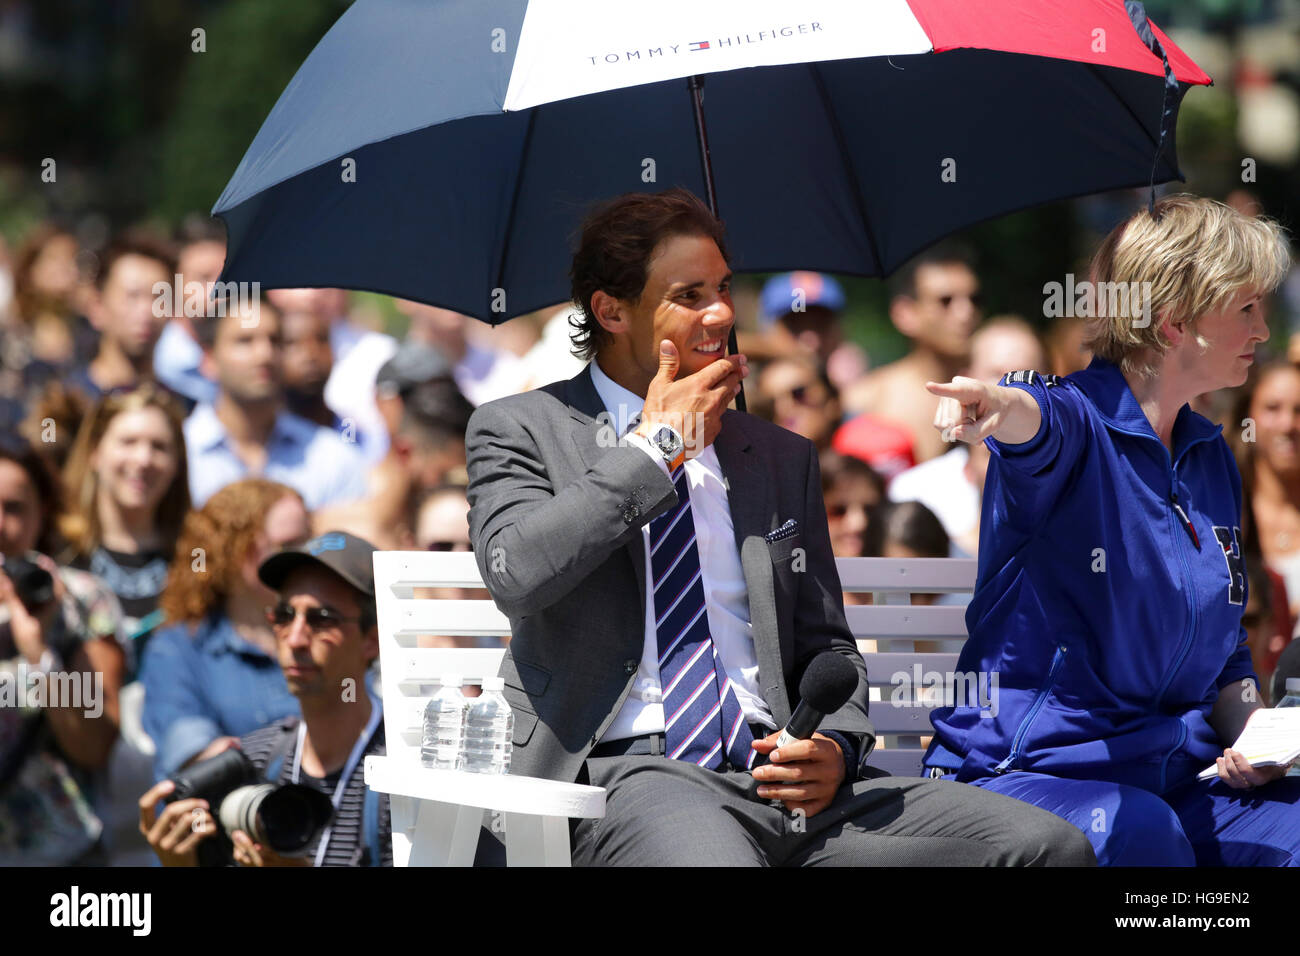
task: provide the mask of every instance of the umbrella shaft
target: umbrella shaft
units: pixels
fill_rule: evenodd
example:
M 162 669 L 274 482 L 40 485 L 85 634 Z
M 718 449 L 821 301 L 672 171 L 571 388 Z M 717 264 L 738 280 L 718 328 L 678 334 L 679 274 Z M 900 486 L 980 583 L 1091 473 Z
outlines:
M 717 202 L 712 170 L 711 160 L 703 111 L 703 76 L 693 75 L 688 78 L 688 88 L 691 93 L 697 137 L 700 151 L 707 203 L 714 216 L 718 216 Z M 737 354 L 738 348 L 734 322 L 728 337 L 728 354 Z M 735 400 L 737 409 L 742 412 L 747 411 L 747 404 L 742 382 Z

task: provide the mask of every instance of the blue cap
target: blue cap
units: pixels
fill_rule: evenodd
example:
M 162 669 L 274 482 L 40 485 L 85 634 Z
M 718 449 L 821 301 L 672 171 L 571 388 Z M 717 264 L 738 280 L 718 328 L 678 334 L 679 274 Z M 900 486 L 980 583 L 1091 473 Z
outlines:
M 771 277 L 764 286 L 760 298 L 760 324 L 770 325 L 778 318 L 792 311 L 797 290 L 802 290 L 804 307 L 820 306 L 833 311 L 840 311 L 845 305 L 844 292 L 838 281 L 828 274 L 808 271 L 798 271 Z

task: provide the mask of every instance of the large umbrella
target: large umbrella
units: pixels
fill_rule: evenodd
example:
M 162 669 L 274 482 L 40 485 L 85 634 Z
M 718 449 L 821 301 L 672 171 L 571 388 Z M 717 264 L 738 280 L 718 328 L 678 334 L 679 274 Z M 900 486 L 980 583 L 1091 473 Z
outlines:
M 727 222 L 729 249 L 737 270 L 764 271 L 801 267 L 869 276 L 888 274 L 920 248 L 975 222 L 1053 199 L 1179 179 L 1172 133 L 1181 96 L 1210 79 L 1145 17 L 1141 4 L 1116 0 L 716 0 L 657 0 L 653 5 L 582 0 L 356 0 L 315 48 L 271 111 L 213 210 L 228 226 L 229 248 L 223 281 L 260 281 L 264 287 L 337 286 L 403 296 L 497 322 L 565 299 L 572 234 L 592 199 L 683 184 L 710 201 Z

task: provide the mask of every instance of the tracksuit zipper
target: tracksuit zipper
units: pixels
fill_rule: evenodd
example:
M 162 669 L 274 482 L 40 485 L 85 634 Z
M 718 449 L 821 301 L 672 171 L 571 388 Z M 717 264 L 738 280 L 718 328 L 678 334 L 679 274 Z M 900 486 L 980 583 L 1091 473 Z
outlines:
M 1162 682 L 1156 698 L 1156 710 L 1160 709 L 1168 689 L 1190 650 L 1199 618 L 1193 592 L 1195 584 L 1182 544 L 1175 544 L 1184 578 L 1188 611 L 1188 622 L 1177 654 Z M 1201 550 L 1199 539 L 1191 519 L 1178 500 L 1176 468 L 1178 463 L 1194 445 L 1210 438 L 1202 438 L 1186 446 L 1176 461 L 1168 461 L 1167 472 L 1169 483 L 1169 501 L 1176 520 L 1181 524 L 1197 551 Z M 1161 761 L 1160 792 L 1164 792 L 1167 775 L 1168 762 L 1186 740 L 1187 728 L 1180 717 L 1178 739 Z
M 1017 730 L 1013 740 L 1011 749 L 1007 757 L 992 769 L 995 774 L 1006 773 L 1019 756 L 1019 751 L 1030 725 L 1042 706 L 1055 681 L 1056 675 L 1067 651 L 1066 646 L 1062 644 L 1057 647 L 1045 682 Z
M 1176 673 L 1185 659 L 1191 645 L 1198 619 L 1196 604 L 1193 594 L 1194 582 L 1182 545 L 1175 544 L 1175 549 L 1178 553 L 1186 585 L 1186 595 L 1188 610 L 1188 623 L 1181 641 L 1179 651 L 1163 680 L 1156 699 L 1157 709 L 1162 705 L 1164 696 Z M 1199 542 L 1190 520 L 1178 502 L 1176 492 L 1176 468 L 1171 464 L 1169 468 L 1170 488 L 1170 500 L 1176 516 L 1186 530 L 1199 551 Z

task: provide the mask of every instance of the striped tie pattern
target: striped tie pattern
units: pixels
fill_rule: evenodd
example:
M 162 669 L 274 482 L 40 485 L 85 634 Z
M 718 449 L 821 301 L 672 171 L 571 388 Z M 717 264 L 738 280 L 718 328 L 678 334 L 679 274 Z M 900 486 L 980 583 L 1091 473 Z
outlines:
M 679 499 L 675 507 L 650 522 L 650 542 L 659 666 L 665 721 L 665 745 L 669 758 L 690 761 L 708 769 L 721 769 L 728 760 L 733 767 L 751 768 L 757 753 L 750 747 L 753 739 L 732 683 L 718 663 L 716 648 L 709 632 L 701 567 L 689 498 L 686 470 L 683 462 L 671 475 Z

